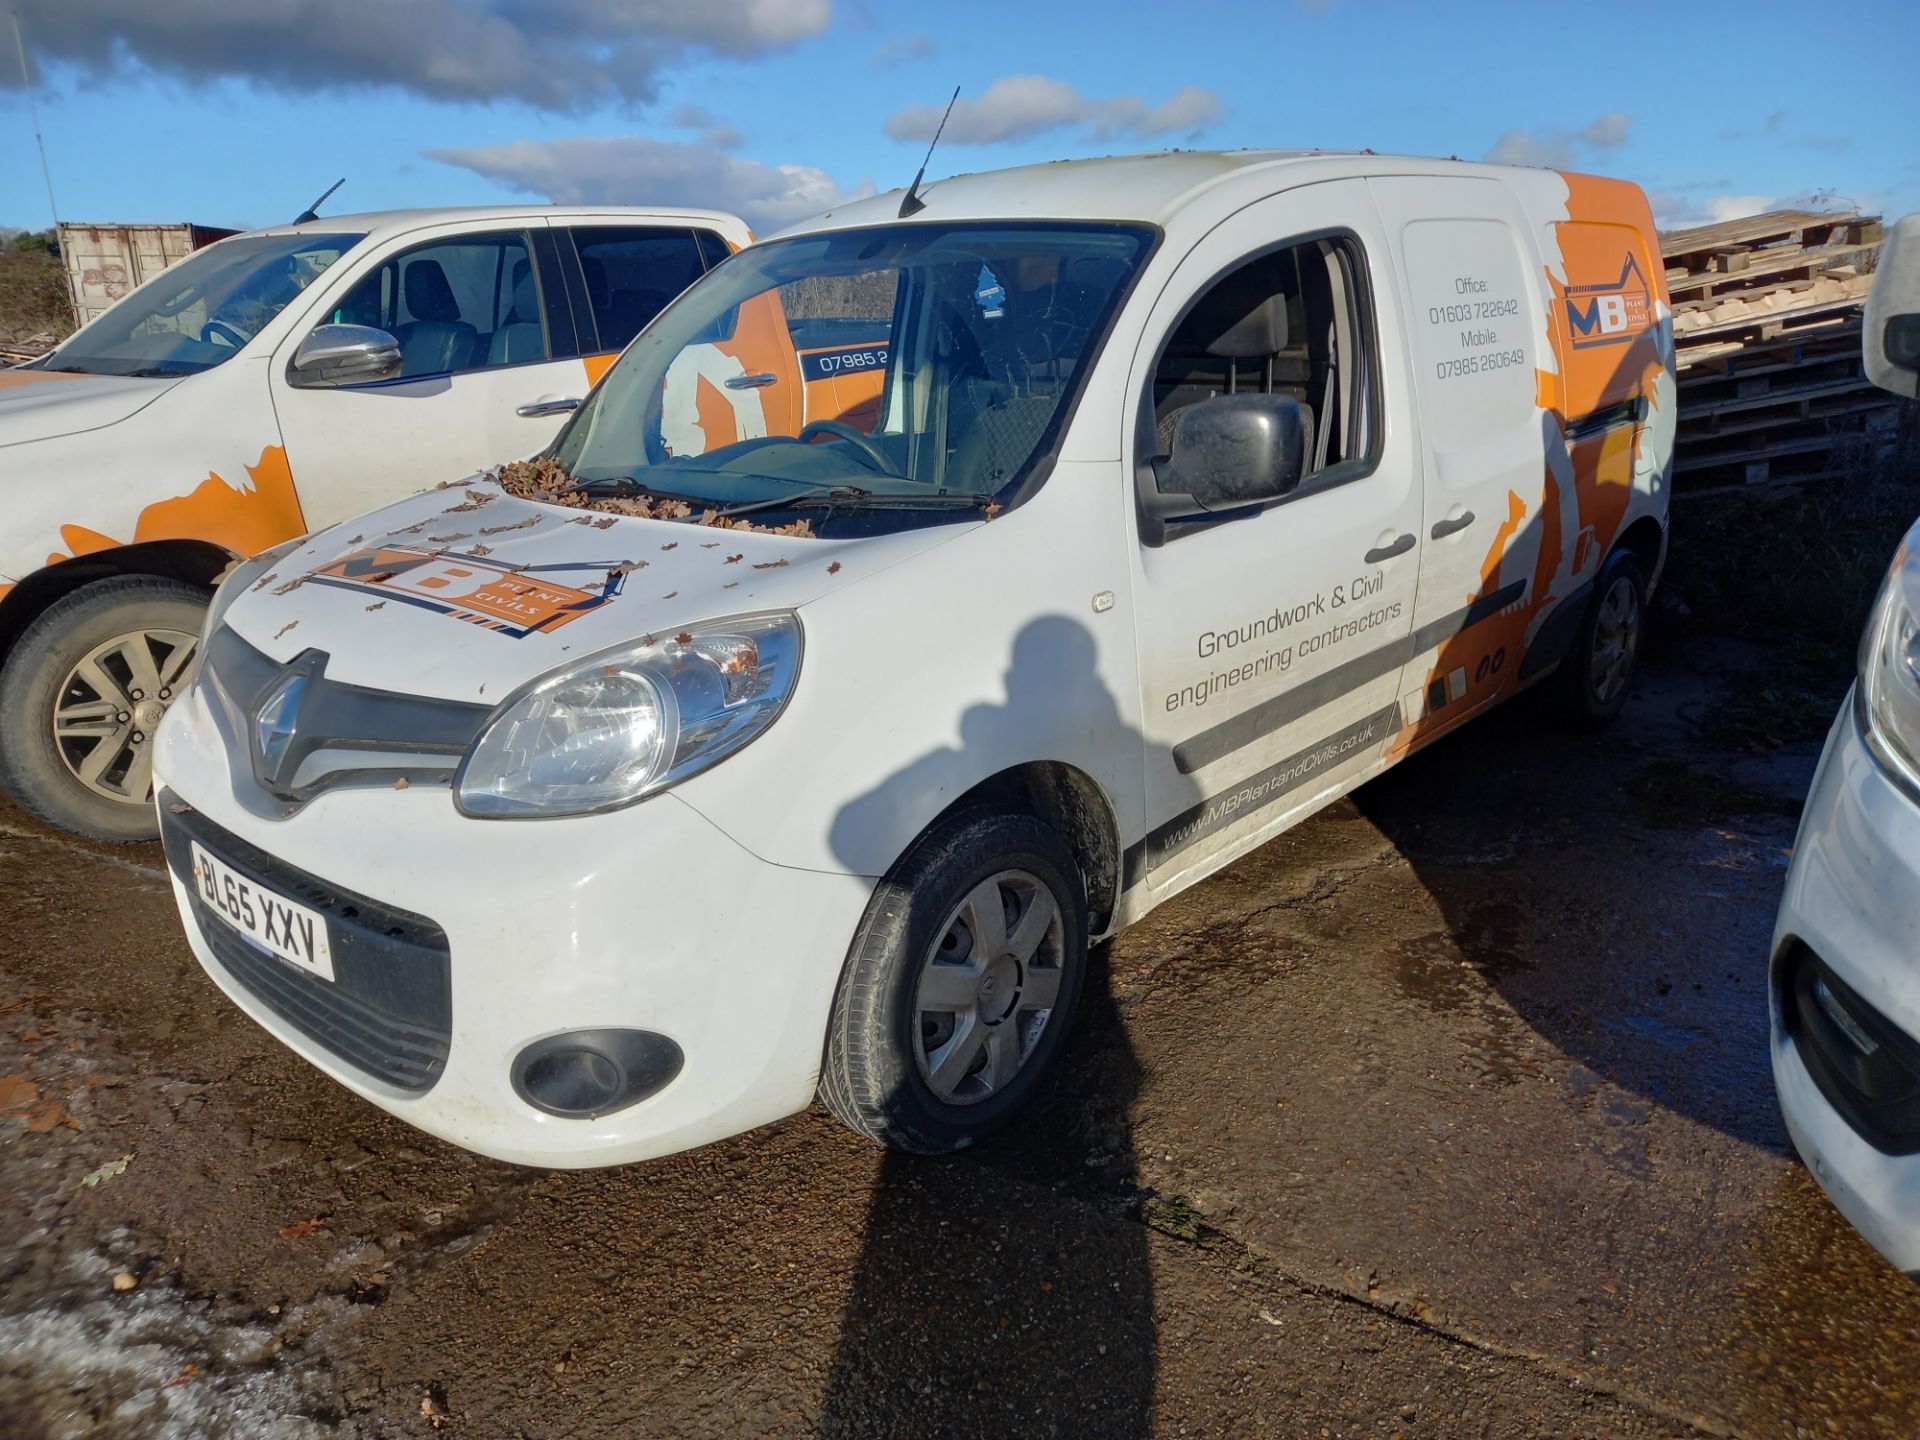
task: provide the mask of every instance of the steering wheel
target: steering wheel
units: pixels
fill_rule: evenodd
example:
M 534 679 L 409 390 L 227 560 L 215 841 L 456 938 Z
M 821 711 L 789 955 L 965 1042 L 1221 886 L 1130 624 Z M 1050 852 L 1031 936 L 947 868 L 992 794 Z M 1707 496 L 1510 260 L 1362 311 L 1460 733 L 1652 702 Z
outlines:
M 810 437 L 816 434 L 829 434 L 849 442 L 859 451 L 868 468 L 882 474 L 891 473 L 892 460 L 871 437 L 841 421 L 833 419 L 822 419 L 808 422 L 795 438 L 801 443 L 810 443 Z
M 213 343 L 216 333 L 234 348 L 242 348 L 247 342 L 247 338 L 231 326 L 219 320 L 210 320 L 201 327 L 200 338 L 203 343 Z

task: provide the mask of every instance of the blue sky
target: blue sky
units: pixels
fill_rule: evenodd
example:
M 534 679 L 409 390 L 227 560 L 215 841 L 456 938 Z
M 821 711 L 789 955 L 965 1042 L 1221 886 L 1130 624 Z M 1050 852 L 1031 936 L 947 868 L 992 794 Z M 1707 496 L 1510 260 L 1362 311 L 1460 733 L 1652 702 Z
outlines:
M 252 225 L 289 219 L 339 175 L 348 182 L 328 211 L 534 198 L 700 204 L 740 210 L 764 232 L 853 194 L 910 180 L 924 150 L 928 117 L 959 84 L 962 106 L 930 170 L 934 175 L 1070 156 L 1178 146 L 1322 145 L 1565 165 L 1640 181 L 1666 224 L 1724 218 L 1818 195 L 1895 215 L 1920 208 L 1920 156 L 1911 115 L 1920 8 L 1913 0 L 1854 0 L 1831 28 L 1804 4 L 1751 0 L 1737 7 L 1328 0 L 915 4 L 875 0 L 44 0 L 0 0 L 0 21 L 17 6 L 38 72 L 40 117 L 63 218 Z M 44 226 L 49 214 L 7 27 L 0 68 L 0 225 Z

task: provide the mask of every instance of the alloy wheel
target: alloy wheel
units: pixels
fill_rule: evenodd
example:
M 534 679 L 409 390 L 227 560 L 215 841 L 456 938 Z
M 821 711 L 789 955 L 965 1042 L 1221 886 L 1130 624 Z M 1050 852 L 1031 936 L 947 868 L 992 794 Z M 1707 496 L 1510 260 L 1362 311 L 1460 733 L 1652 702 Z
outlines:
M 145 805 L 152 799 L 152 751 L 154 731 L 165 712 L 190 679 L 199 637 L 191 633 L 172 629 L 143 629 L 111 638 L 87 653 L 69 670 L 55 698 L 52 727 L 57 750 L 73 776 L 94 793 L 126 804 Z

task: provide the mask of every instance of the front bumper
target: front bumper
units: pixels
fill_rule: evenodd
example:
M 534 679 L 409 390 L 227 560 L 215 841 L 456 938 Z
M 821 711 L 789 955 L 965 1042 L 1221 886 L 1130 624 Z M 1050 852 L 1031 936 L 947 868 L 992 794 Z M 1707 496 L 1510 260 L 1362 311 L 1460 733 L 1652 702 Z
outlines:
M 1889 779 L 1861 738 L 1850 697 L 1831 731 L 1808 799 L 1775 928 L 1770 991 L 1772 1064 L 1780 1105 L 1794 1145 L 1837 1208 L 1891 1263 L 1908 1272 L 1920 1271 L 1920 1135 L 1912 1127 L 1913 1098 L 1900 1095 L 1920 1038 L 1920 807 Z M 1870 1042 L 1865 1052 L 1810 1010 L 1801 973 L 1816 966 L 1832 980 L 1855 1030 Z
M 201 914 L 183 871 L 169 867 L 193 950 L 216 983 L 266 1030 L 346 1086 L 412 1124 L 460 1147 L 513 1163 L 568 1168 L 628 1163 L 707 1143 L 800 1111 L 813 1097 L 834 988 L 873 881 L 781 867 L 757 859 L 671 792 L 620 812 L 552 821 L 477 821 L 458 815 L 443 785 L 324 793 L 284 820 L 265 820 L 237 802 L 221 735 L 197 686 L 175 708 L 156 739 L 155 782 L 194 810 L 174 817 L 178 826 L 208 822 L 254 852 L 229 858 L 274 866 L 259 878 L 323 910 L 328 886 L 341 906 L 369 898 L 425 927 L 397 938 L 416 948 L 400 959 L 419 966 L 442 934 L 446 982 L 443 1059 L 436 1062 L 427 1036 L 414 1069 L 385 1071 L 369 1058 L 380 1036 L 321 1043 L 328 1017 L 304 1017 L 268 991 L 283 963 L 255 952 L 237 957 Z M 568 1031 L 625 1026 L 669 1036 L 684 1053 L 684 1068 L 657 1094 L 592 1120 L 540 1112 L 514 1090 L 513 1060 L 530 1044 Z M 245 959 L 270 967 L 249 977 Z

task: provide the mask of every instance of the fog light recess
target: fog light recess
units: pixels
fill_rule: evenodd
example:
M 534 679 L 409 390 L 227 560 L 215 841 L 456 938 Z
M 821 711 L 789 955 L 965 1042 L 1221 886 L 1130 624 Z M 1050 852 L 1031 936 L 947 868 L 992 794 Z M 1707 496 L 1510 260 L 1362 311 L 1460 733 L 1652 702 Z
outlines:
M 593 1119 L 624 1108 L 661 1091 L 680 1073 L 684 1057 L 679 1045 L 666 1036 L 642 1030 L 601 1028 L 566 1032 L 537 1041 L 523 1049 L 513 1061 L 511 1076 L 515 1091 L 527 1103 L 548 1114 L 571 1119 Z

